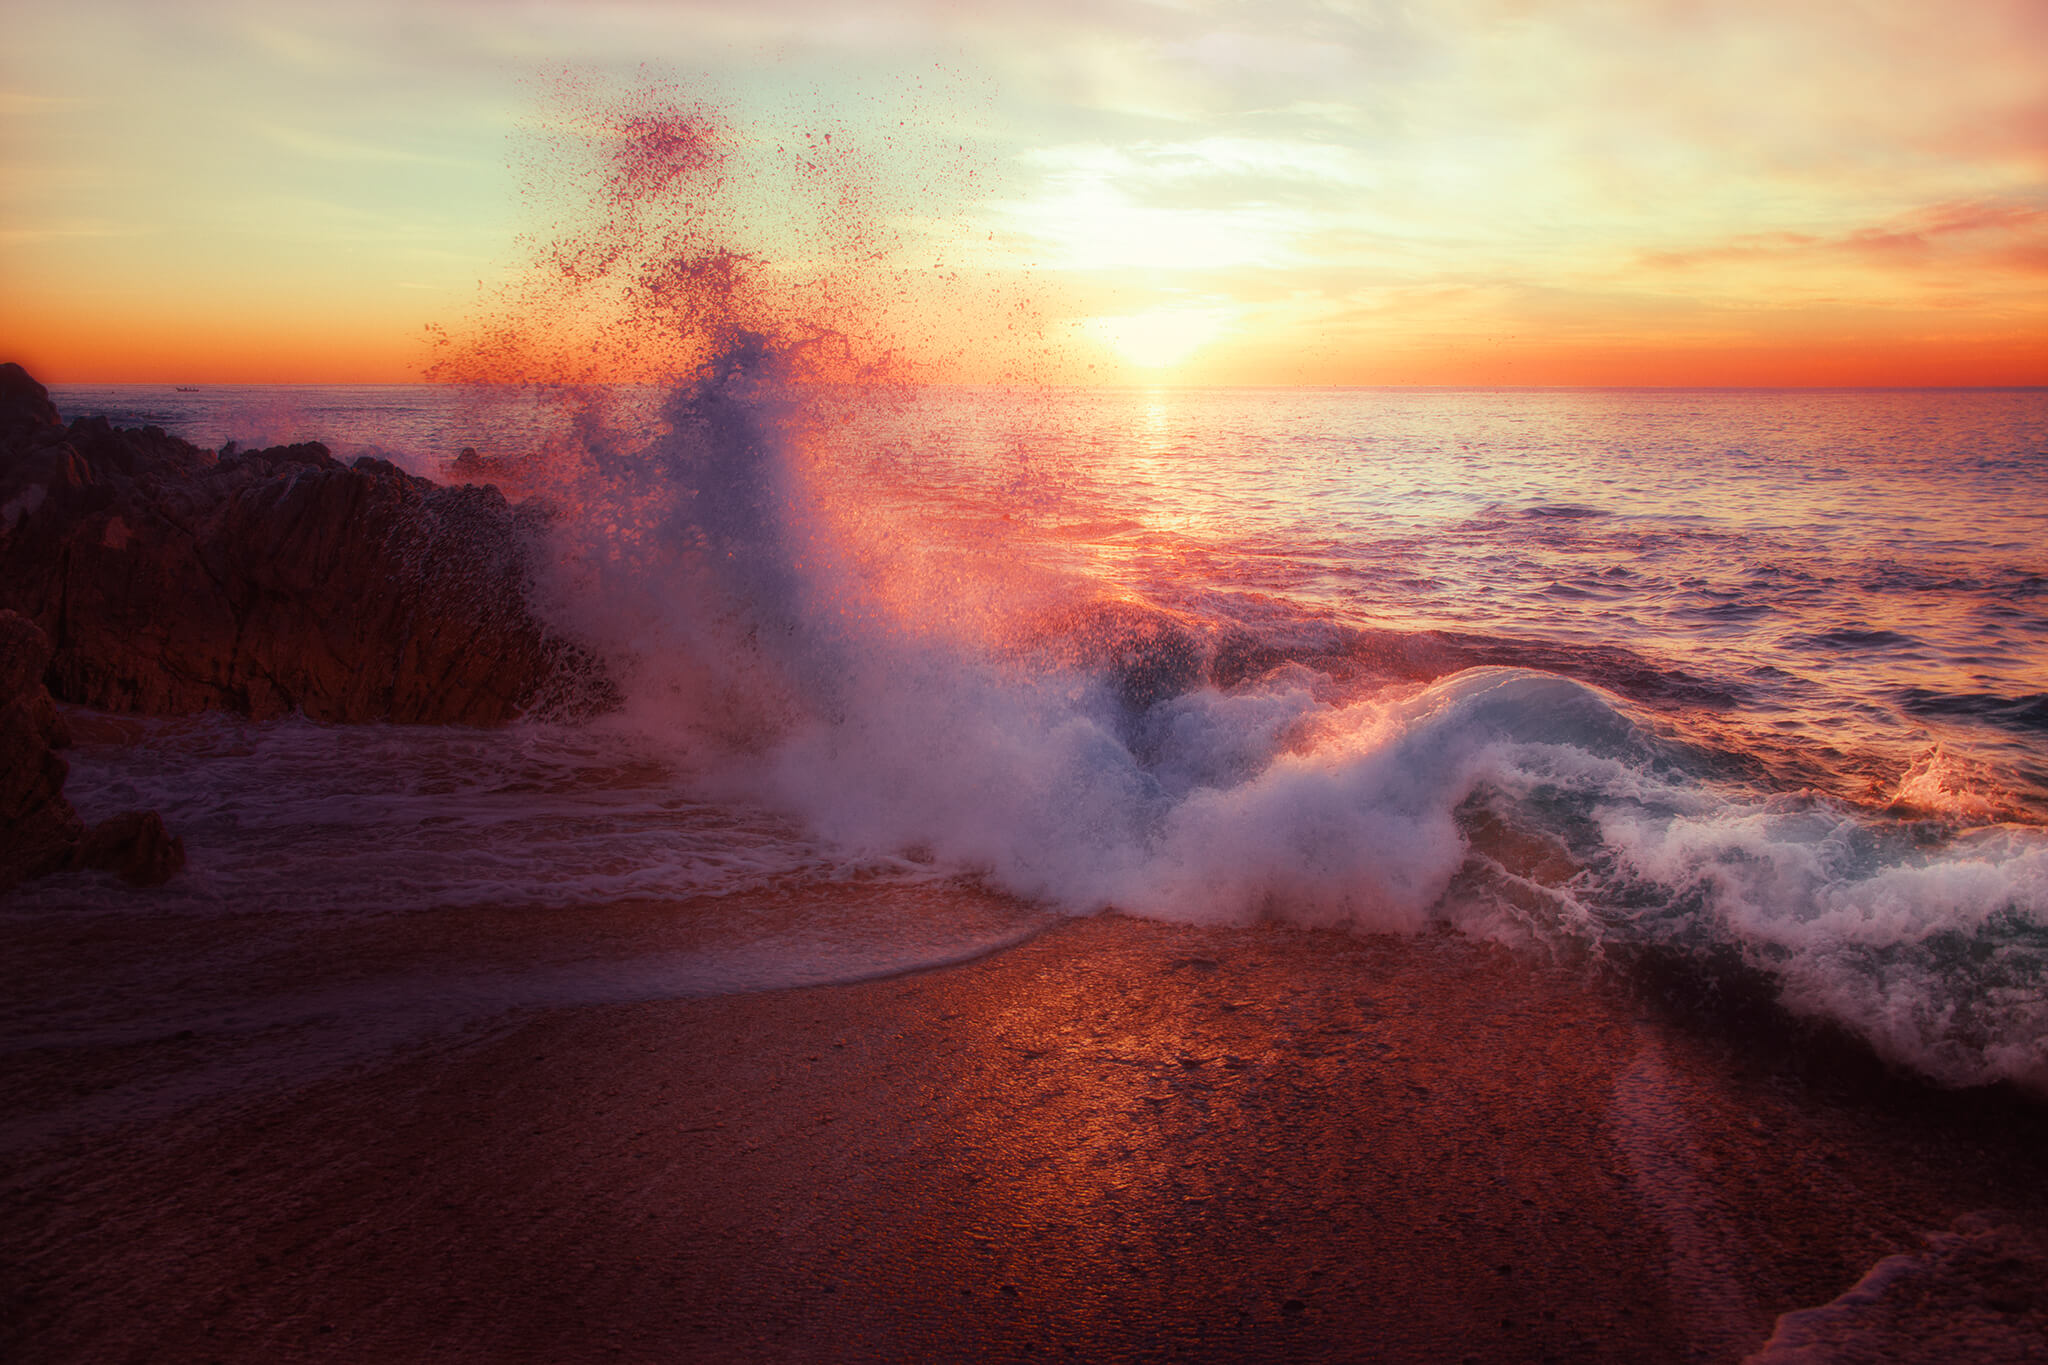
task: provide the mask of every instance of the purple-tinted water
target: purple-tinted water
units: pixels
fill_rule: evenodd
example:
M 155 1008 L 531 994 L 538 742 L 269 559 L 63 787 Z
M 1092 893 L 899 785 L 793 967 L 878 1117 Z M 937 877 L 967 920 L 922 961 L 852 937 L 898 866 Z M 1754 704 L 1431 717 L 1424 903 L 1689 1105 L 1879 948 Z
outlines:
M 609 411 L 608 462 L 577 463 L 564 408 L 428 388 L 56 391 L 64 412 L 155 422 L 203 444 L 314 438 L 440 475 L 464 445 L 511 462 L 563 505 L 538 591 L 544 607 L 614 663 L 632 700 L 624 714 L 581 729 L 530 724 L 499 735 L 379 732 L 375 742 L 302 723 L 159 722 L 75 758 L 81 806 L 159 805 L 193 845 L 193 873 L 162 902 L 338 905 L 368 886 L 382 905 L 694 894 L 768 878 L 969 876 L 1049 909 L 1412 928 L 1439 919 L 1512 942 L 1738 954 L 1800 1008 L 1836 1017 L 1888 1054 L 1952 1081 L 2048 1077 L 2048 392 L 1162 391 L 816 393 L 761 405 L 745 448 L 661 425 L 658 394 L 627 395 Z M 1134 691 L 1128 668 L 1045 649 L 1047 617 L 1106 596 L 1150 603 L 1208 650 L 1209 672 Z M 34 904 L 102 894 L 76 877 L 38 890 Z M 288 878 L 260 850 L 297 847 Z

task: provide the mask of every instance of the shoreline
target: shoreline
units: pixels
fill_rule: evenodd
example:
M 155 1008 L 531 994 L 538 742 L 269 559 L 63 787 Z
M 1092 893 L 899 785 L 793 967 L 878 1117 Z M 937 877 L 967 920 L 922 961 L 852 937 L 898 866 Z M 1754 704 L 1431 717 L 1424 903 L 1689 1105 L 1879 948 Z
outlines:
M 131 1025 L 25 1034 L 0 1058 L 16 1108 L 0 1128 L 11 1166 L 0 1214 L 11 1284 L 0 1341 L 13 1361 L 1056 1358 L 1737 1360 L 1762 1346 L 1780 1314 L 1827 1304 L 1878 1266 L 1983 1209 L 2004 1210 L 2024 1247 L 2048 1247 L 2048 1113 L 2019 1103 L 1989 1129 L 1970 1105 L 1915 1103 L 1913 1088 L 1818 1084 L 1739 1036 L 1649 1008 L 1613 983 L 1444 932 L 1403 939 L 1276 927 L 1196 928 L 1111 916 L 1071 920 L 975 960 L 870 981 L 739 994 L 498 1009 L 457 989 L 468 969 L 521 970 L 583 952 L 600 969 L 689 939 L 688 906 L 627 905 L 551 911 L 450 911 L 339 923 L 272 920 L 239 940 L 213 918 L 36 915 L 10 925 L 16 1021 L 48 1002 L 93 1001 Z M 2028 1345 L 2048 1331 L 2048 1294 L 1985 1290 L 1944 1316 Z M 321 991 L 393 977 L 443 982 L 439 1017 L 347 1012 L 389 995 Z M 160 1029 L 165 1001 L 247 1009 L 266 998 L 304 1006 L 190 1031 Z M 810 888 L 804 897 L 899 896 L 904 888 Z

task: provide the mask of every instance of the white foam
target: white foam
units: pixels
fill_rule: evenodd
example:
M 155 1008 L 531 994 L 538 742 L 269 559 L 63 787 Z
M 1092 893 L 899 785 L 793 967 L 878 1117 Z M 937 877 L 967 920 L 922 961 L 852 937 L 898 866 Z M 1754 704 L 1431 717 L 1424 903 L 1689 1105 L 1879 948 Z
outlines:
M 214 723 L 122 753 L 83 754 L 73 789 L 90 818 L 137 806 L 160 808 L 193 850 L 192 870 L 165 899 L 327 908 L 679 898 L 809 878 L 977 876 L 993 887 L 1075 914 L 1106 908 L 1203 923 L 1259 919 L 1410 931 L 1442 917 L 1493 937 L 1735 950 L 1782 981 L 1789 1004 L 1843 1021 L 1888 1055 L 1947 1081 L 2048 1083 L 2048 836 L 2035 829 L 1919 830 L 1807 794 L 1774 795 L 1731 779 L 1653 736 L 1630 707 L 1603 691 L 1539 670 L 1479 668 L 1423 686 L 1350 683 L 1295 663 L 1226 691 L 1204 685 L 1141 707 L 1116 680 L 1037 646 L 1048 608 L 1103 594 L 1103 582 L 1066 583 L 1047 558 L 985 514 L 936 531 L 904 489 L 865 489 L 861 470 L 822 465 L 796 410 L 763 389 L 671 406 L 650 434 L 597 429 L 534 479 L 558 508 L 536 592 L 557 626 L 605 657 L 626 687 L 625 714 L 585 729 L 532 726 L 497 735 Z M 1540 881 L 1506 849 L 1475 854 L 1466 836 L 1474 803 L 1560 851 L 1571 872 Z M 1960 790 L 1953 764 L 1905 778 L 1901 794 Z M 1458 880 L 1489 861 L 1513 902 Z M 74 877 L 28 897 L 82 895 Z
M 1599 817 L 1603 842 L 1616 854 L 1616 873 L 1662 887 L 1667 905 L 1696 905 L 1704 927 L 1780 977 L 1789 1006 L 1845 1022 L 1885 1055 L 1953 1084 L 1976 1084 L 2003 1079 L 2048 1089 L 2048 913 L 2048 836 L 2033 828 L 1995 828 L 1923 848 L 1827 802 L 1730 801 L 1692 814 L 1661 816 L 1637 807 L 1608 806 Z M 1669 933 L 1672 926 L 1644 926 L 1648 932 Z
M 1443 916 L 1494 936 L 1653 941 L 1690 949 L 1734 948 L 1783 982 L 1789 1004 L 1842 1020 L 1887 1055 L 1955 1083 L 2048 1076 L 2041 980 L 2048 942 L 2048 844 L 2033 830 L 1923 844 L 1870 816 L 1809 795 L 1776 796 L 1710 776 L 1708 765 L 1651 736 L 1626 704 L 1594 688 L 1537 670 L 1475 669 L 1422 688 L 1349 686 L 1295 665 L 1227 692 L 1204 686 L 1141 708 L 1115 682 L 1015 639 L 1060 588 L 998 524 L 976 521 L 969 545 L 914 520 L 916 500 L 875 496 L 815 459 L 786 406 L 718 406 L 716 422 L 675 421 L 636 458 L 616 462 L 559 533 L 564 571 L 554 585 L 560 618 L 625 667 L 635 726 L 703 771 L 711 789 L 780 811 L 845 858 L 922 858 L 1073 913 L 1105 908 L 1202 923 L 1272 919 L 1406 931 Z M 1576 857 L 1580 870 L 1562 884 L 1531 884 L 1511 915 L 1484 896 L 1445 897 L 1471 856 L 1460 809 L 1470 800 L 1497 807 Z

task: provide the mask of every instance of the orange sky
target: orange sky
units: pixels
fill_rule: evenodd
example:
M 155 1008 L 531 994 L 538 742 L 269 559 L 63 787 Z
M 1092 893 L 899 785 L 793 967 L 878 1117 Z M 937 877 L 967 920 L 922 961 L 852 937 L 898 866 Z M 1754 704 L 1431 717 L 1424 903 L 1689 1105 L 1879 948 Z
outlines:
M 14 13 L 0 75 L 0 351 L 51 382 L 411 381 L 431 358 L 424 332 L 502 309 L 507 284 L 576 207 L 535 177 L 534 148 L 567 69 L 600 89 L 664 78 L 728 115 L 735 142 L 735 241 L 801 273 L 819 203 L 778 188 L 794 139 L 832 129 L 866 179 L 859 205 L 876 244 L 877 325 L 939 377 L 1216 384 L 2048 384 L 2048 7 L 2035 0 L 1987 0 L 1940 11 L 1912 2 L 1545 3 L 1049 4 L 1009 7 L 804 3 L 488 5 L 475 0 L 309 5 L 89 1 Z

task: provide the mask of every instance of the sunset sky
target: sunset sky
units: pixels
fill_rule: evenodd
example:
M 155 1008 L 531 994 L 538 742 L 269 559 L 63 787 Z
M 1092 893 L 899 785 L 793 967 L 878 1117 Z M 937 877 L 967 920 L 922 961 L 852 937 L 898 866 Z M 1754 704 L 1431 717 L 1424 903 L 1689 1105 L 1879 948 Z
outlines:
M 1072 381 L 1292 384 L 2048 384 L 2048 5 L 2039 0 L 1788 0 L 1226 4 L 1051 0 L 1025 5 L 734 3 L 179 3 L 76 0 L 68 6 L 9 4 L 0 71 L 0 351 L 52 382 L 401 381 L 419 377 L 428 323 L 459 328 L 523 265 L 538 230 L 525 157 L 561 72 L 601 81 L 670 80 L 766 148 L 824 129 L 859 149 L 899 264 L 926 256 L 916 302 L 965 379 L 1001 296 L 1021 301 Z

